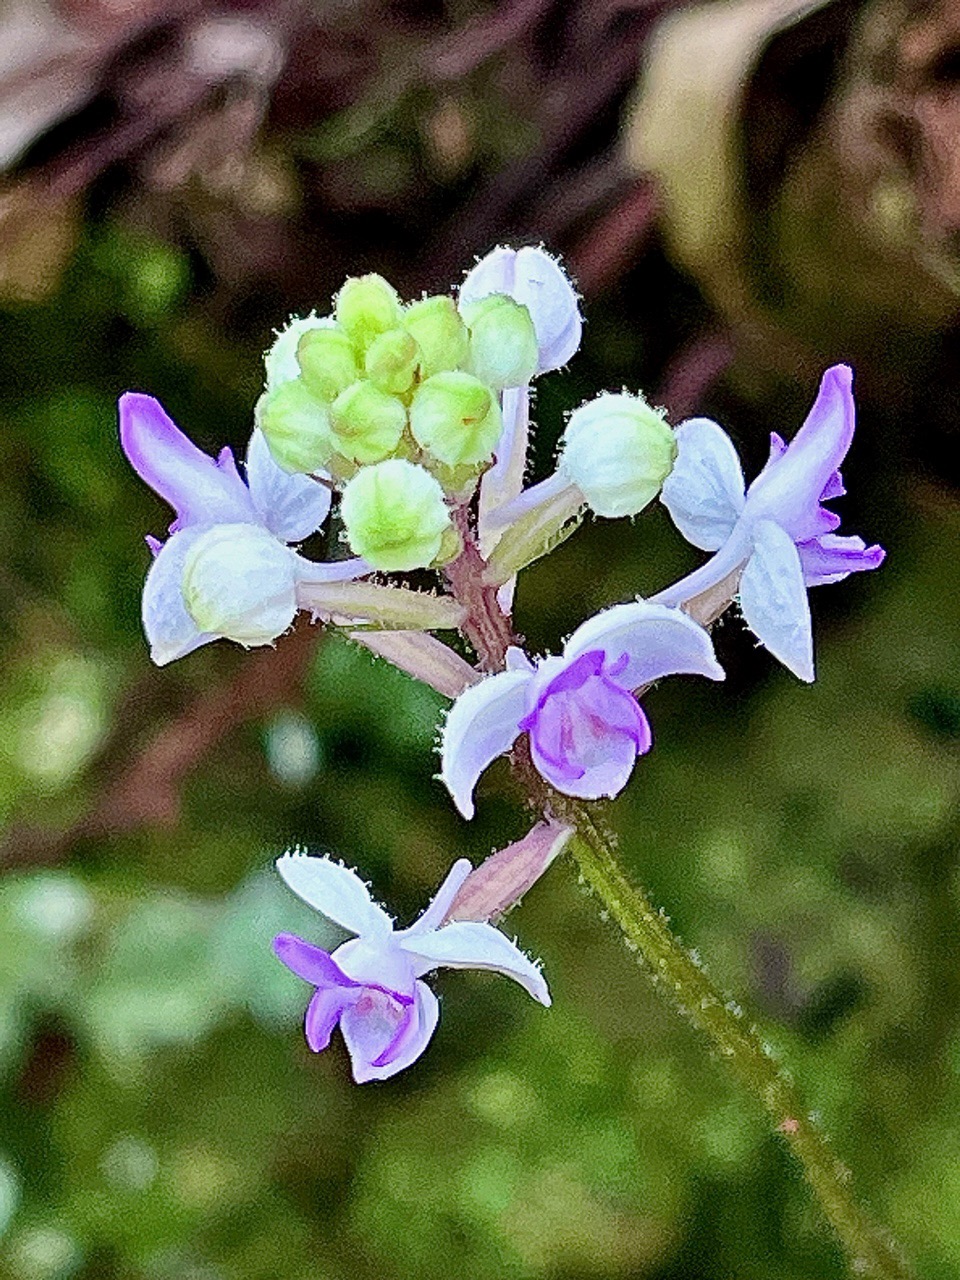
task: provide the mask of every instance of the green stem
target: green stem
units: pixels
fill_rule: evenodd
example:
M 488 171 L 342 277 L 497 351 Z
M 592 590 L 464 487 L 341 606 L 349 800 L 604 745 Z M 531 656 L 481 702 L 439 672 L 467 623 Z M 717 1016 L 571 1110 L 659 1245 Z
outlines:
M 826 1138 L 806 1110 L 796 1088 L 734 1006 L 728 1003 L 671 931 L 664 916 L 654 908 L 641 890 L 630 883 L 618 863 L 613 837 L 604 832 L 586 806 L 554 796 L 556 813 L 576 828 L 570 847 L 583 877 L 645 961 L 655 983 L 708 1038 L 744 1084 L 762 1104 L 794 1152 L 819 1203 L 847 1253 L 853 1273 L 882 1280 L 911 1280 L 911 1272 L 890 1235 L 870 1218 L 853 1196 L 850 1173 L 833 1153 Z

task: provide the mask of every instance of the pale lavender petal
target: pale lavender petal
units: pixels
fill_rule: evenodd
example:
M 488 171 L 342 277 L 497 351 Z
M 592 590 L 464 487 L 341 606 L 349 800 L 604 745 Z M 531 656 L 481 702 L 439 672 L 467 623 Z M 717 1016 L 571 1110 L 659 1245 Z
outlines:
M 550 1004 L 549 992 L 541 971 L 519 948 L 494 926 L 480 922 L 454 921 L 435 931 L 402 939 L 399 945 L 415 960 L 419 976 L 439 967 L 496 971 L 517 981 L 532 996 L 545 1006 Z
M 306 903 L 335 923 L 355 934 L 385 935 L 392 931 L 392 921 L 385 911 L 372 901 L 368 888 L 356 872 L 327 858 L 309 856 L 299 852 L 290 852 L 277 859 L 276 866 L 285 883 Z
M 288 474 L 275 462 L 261 430 L 257 427 L 251 435 L 246 456 L 247 479 L 254 508 L 263 525 L 277 537 L 288 543 L 301 542 L 317 531 L 328 517 L 332 499 L 331 488 L 304 474 Z
M 729 436 L 717 423 L 705 418 L 695 418 L 682 423 L 676 430 L 678 451 L 676 461 L 662 488 L 660 498 L 678 529 L 687 540 L 702 550 L 715 551 L 729 538 L 744 507 L 745 484 L 738 456 Z
M 746 623 L 765 647 L 802 681 L 811 682 L 814 678 L 812 627 L 806 588 L 799 553 L 791 537 L 771 521 L 763 521 L 755 529 L 754 552 L 745 568 L 740 581 L 740 603 Z
M 351 582 L 374 571 L 371 565 L 360 557 L 352 557 L 347 559 L 321 562 L 311 561 L 294 552 L 296 567 L 295 571 L 297 583 L 303 585 Z M 311 608 L 309 602 L 301 602 L 301 607 Z
M 603 650 L 611 663 L 626 653 L 628 661 L 617 681 L 632 690 L 671 674 L 698 674 L 717 680 L 724 679 L 723 670 L 716 661 L 711 640 L 707 631 L 678 609 L 646 601 L 636 601 L 602 611 L 582 624 L 570 637 L 564 649 L 564 657 L 570 660 L 590 650 Z
M 354 988 L 360 985 L 347 976 L 326 951 L 292 934 L 282 933 L 273 938 L 273 950 L 279 960 L 297 976 L 317 987 L 327 987 Z
M 876 569 L 885 559 L 885 551 L 878 545 L 868 547 L 861 538 L 853 536 L 845 537 L 828 534 L 816 539 L 799 543 L 797 547 L 802 565 L 805 583 L 808 587 L 838 582 L 853 572 Z
M 149 645 L 151 659 L 159 666 L 165 665 L 218 638 L 214 634 L 200 632 L 184 603 L 182 588 L 185 560 L 194 543 L 208 530 L 205 526 L 195 526 L 177 531 L 161 546 L 149 568 L 144 586 L 142 600 L 142 622 Z
M 527 686 L 532 678 L 527 671 L 509 671 L 487 677 L 467 690 L 454 702 L 442 730 L 441 761 L 441 777 L 461 814 L 468 819 L 474 815 L 473 789 L 481 773 L 496 757 L 509 751 L 520 732 L 519 723 L 525 711 Z
M 137 474 L 177 512 L 177 528 L 200 524 L 252 522 L 257 520 L 247 487 L 239 477 L 230 449 L 223 450 L 216 461 L 201 451 L 180 431 L 155 399 L 142 393 L 127 392 L 119 400 L 120 438 L 124 452 Z
M 855 408 L 852 391 L 852 371 L 847 365 L 836 365 L 825 372 L 814 404 L 804 423 L 784 453 L 767 465 L 747 491 L 747 511 L 753 521 L 767 519 L 776 522 L 796 540 L 813 536 L 826 530 L 817 526 L 821 496 L 836 484 L 834 477 L 849 449 L 855 426 Z
M 675 607 L 700 596 L 718 586 L 744 563 L 751 553 L 751 539 L 748 528 L 740 521 L 727 542 L 704 564 L 649 598 L 648 603 Z
M 345 1009 L 351 1001 L 353 993 L 347 993 L 343 988 L 329 987 L 316 990 L 306 1009 L 304 1030 L 308 1046 L 314 1052 L 320 1052 L 328 1047 L 333 1030 Z
M 455 862 L 428 906 L 411 927 L 404 931 L 402 936 L 407 937 L 415 933 L 432 930 L 440 926 L 458 892 L 473 869 L 469 859 L 463 858 Z
M 354 1080 L 359 1083 L 388 1078 L 409 1066 L 423 1053 L 436 1027 L 439 1016 L 439 1006 L 435 996 L 423 982 L 417 982 L 412 1017 L 408 1008 L 392 1002 L 383 993 L 367 992 L 355 1003 L 343 1011 L 340 1021 L 341 1031 L 350 1056 Z M 380 1062 L 389 1055 L 389 1062 Z
M 529 246 L 516 250 L 501 246 L 493 250 L 468 273 L 459 292 L 459 305 L 463 306 L 494 293 L 504 293 L 529 309 L 537 336 L 539 351 L 539 372 L 560 368 L 570 360 L 580 345 L 582 324 L 576 292 L 558 262 L 542 249 Z

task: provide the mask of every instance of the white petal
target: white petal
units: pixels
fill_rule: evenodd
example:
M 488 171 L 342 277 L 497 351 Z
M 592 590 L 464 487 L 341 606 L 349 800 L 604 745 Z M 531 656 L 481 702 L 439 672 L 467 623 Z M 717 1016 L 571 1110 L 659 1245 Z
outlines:
M 590 650 L 603 650 L 612 663 L 625 653 L 630 660 L 617 682 L 632 690 L 671 674 L 699 674 L 718 681 L 724 678 L 724 672 L 715 659 L 712 643 L 706 630 L 678 609 L 643 601 L 635 601 L 602 611 L 582 624 L 569 639 L 564 650 L 564 658 L 568 661 Z
M 296 379 L 301 371 L 296 357 L 299 341 L 304 334 L 312 329 L 324 327 L 335 327 L 336 323 L 332 317 L 319 317 L 312 311 L 307 317 L 291 317 L 286 326 L 282 330 L 277 331 L 274 343 L 264 354 L 266 377 L 265 387 L 269 393 L 284 383 Z
M 332 500 L 331 490 L 307 475 L 285 473 L 274 460 L 262 431 L 258 428 L 252 432 L 246 455 L 247 478 L 253 504 L 264 525 L 272 534 L 288 543 L 303 541 L 319 529 L 327 518 Z
M 514 979 L 538 1001 L 547 1006 L 551 1003 L 547 985 L 539 968 L 502 933 L 492 925 L 478 922 L 454 921 L 431 933 L 406 937 L 400 940 L 400 947 L 417 960 L 421 974 L 439 967 L 496 971 Z
M 539 351 L 539 371 L 543 372 L 558 368 L 567 363 L 579 347 L 582 329 L 582 324 L 576 292 L 558 262 L 541 248 L 523 247 L 518 251 L 502 246 L 492 251 L 469 272 L 460 289 L 459 304 L 465 305 L 494 293 L 503 293 L 529 308 L 537 336 Z
M 766 648 L 802 681 L 811 682 L 814 678 L 812 627 L 807 594 L 799 552 L 789 535 L 771 521 L 761 521 L 754 531 L 754 551 L 743 572 L 740 583 L 740 604 L 747 624 Z
M 276 862 L 277 869 L 288 887 L 309 905 L 335 923 L 357 935 L 389 933 L 392 929 L 392 921 L 385 911 L 372 901 L 367 886 L 355 872 L 325 857 L 315 857 L 292 851 L 282 856 Z
M 745 484 L 737 453 L 729 437 L 717 423 L 703 417 L 683 422 L 676 430 L 678 449 L 677 460 L 661 491 L 661 499 L 678 529 L 689 542 L 703 550 L 715 551 L 728 539 L 743 509 L 745 501 Z
M 165 665 L 218 638 L 215 634 L 201 632 L 187 610 L 182 593 L 184 562 L 193 545 L 208 529 L 204 526 L 190 526 L 175 533 L 164 544 L 150 566 L 143 589 L 142 604 L 142 622 L 150 648 L 151 659 L 159 666 Z
M 496 449 L 495 462 L 484 474 L 480 482 L 478 530 L 482 555 L 488 557 L 503 531 L 503 524 L 495 528 L 493 520 L 498 509 L 517 498 L 522 491 L 527 461 L 529 433 L 529 386 L 506 389 L 502 394 L 502 409 L 503 429 Z
M 442 763 L 441 776 L 460 812 L 468 819 L 474 814 L 472 792 L 480 774 L 498 756 L 508 751 L 519 734 L 519 722 L 525 713 L 526 689 L 532 675 L 525 671 L 509 671 L 487 677 L 467 690 L 454 702 L 443 727 L 441 754 Z
M 439 1020 L 439 1004 L 436 997 L 425 983 L 417 981 L 415 993 L 414 1019 L 398 1055 L 384 1066 L 376 1067 L 368 1059 L 364 1051 L 365 1046 L 354 1041 L 354 1020 L 345 1014 L 341 1022 L 341 1029 L 351 1060 L 354 1079 L 357 1083 L 387 1079 L 409 1066 L 421 1056 L 433 1035 Z
M 403 936 L 407 936 L 425 931 L 431 931 L 439 927 L 463 884 L 472 871 L 472 865 L 468 859 L 462 858 L 455 862 L 426 909 L 410 928 L 404 931 Z

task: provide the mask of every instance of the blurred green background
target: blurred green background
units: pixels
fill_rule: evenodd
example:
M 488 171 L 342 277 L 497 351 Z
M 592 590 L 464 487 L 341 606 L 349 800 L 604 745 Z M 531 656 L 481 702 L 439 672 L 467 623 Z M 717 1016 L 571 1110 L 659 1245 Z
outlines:
M 749 459 L 763 455 L 765 432 L 792 433 L 815 389 L 816 363 L 854 356 L 863 412 L 846 470 L 845 525 L 890 549 L 879 572 L 815 594 L 819 681 L 808 689 L 757 650 L 733 618 L 717 630 L 726 687 L 671 681 L 647 697 L 657 746 L 609 813 L 632 871 L 798 1079 L 859 1187 L 930 1280 L 960 1271 L 960 507 L 947 442 L 956 427 L 952 316 L 889 331 L 861 299 L 833 298 L 830 340 L 810 343 L 807 317 L 791 327 L 790 296 L 769 304 L 780 332 L 807 332 L 809 362 L 792 361 L 790 343 L 753 343 L 741 316 L 668 253 L 669 208 L 621 161 L 617 134 L 650 33 L 683 5 L 613 7 L 587 41 L 578 5 L 308 6 L 302 24 L 256 3 L 224 11 L 289 43 L 271 73 L 256 69 L 190 97 L 130 142 L 123 130 L 175 96 L 177 60 L 212 8 L 73 4 L 55 10 L 103 53 L 85 100 L 42 122 L 9 161 L 0 194 L 0 1273 L 15 1280 L 521 1280 L 832 1278 L 845 1273 L 781 1140 L 702 1042 L 663 1004 L 571 869 L 559 862 L 508 921 L 524 947 L 543 958 L 555 1005 L 549 1012 L 499 978 L 458 972 L 439 977 L 441 1027 L 421 1063 L 385 1085 L 351 1085 L 341 1044 L 312 1056 L 299 1029 L 307 993 L 268 946 L 281 927 L 329 944 L 335 938 L 279 884 L 271 860 L 294 843 L 356 864 L 403 920 L 421 907 L 455 856 L 481 857 L 525 830 L 505 768 L 496 766 L 481 786 L 478 820 L 459 819 L 434 776 L 441 699 L 335 635 L 301 626 L 272 652 L 245 654 L 222 644 L 153 670 L 138 626 L 146 532 L 162 533 L 168 511 L 135 478 L 118 452 L 115 400 L 128 387 L 157 395 L 202 447 L 244 446 L 259 385 L 261 350 L 292 307 L 318 306 L 348 271 L 381 268 L 408 293 L 447 286 L 498 238 L 544 236 L 569 253 L 586 293 L 586 339 L 572 367 L 540 387 L 535 473 L 547 474 L 564 413 L 588 394 L 626 384 L 661 391 L 675 417 L 695 410 L 721 414 Z M 534 651 L 552 648 L 590 611 L 650 591 L 696 562 L 658 508 L 635 523 L 593 521 L 520 580 L 517 623 Z M 805 29 L 798 57 L 821 51 L 816 92 L 799 91 L 809 130 L 842 86 L 854 9 L 844 25 Z M 210 118 L 235 142 L 244 104 L 255 103 L 239 165 L 225 188 L 208 149 Z M 769 241 L 751 247 L 751 277 L 771 285 Z M 589 99 L 601 44 L 620 70 Z M 257 206 L 251 167 L 282 177 Z M 582 110 L 580 125 L 551 133 L 551 119 Z M 169 177 L 174 157 L 193 146 L 191 164 Z M 166 74 L 167 98 L 142 88 Z

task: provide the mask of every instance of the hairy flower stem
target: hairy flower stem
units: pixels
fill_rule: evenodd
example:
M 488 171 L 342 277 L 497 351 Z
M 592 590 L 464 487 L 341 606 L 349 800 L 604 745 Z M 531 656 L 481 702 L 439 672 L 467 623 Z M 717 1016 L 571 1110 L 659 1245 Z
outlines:
M 584 879 L 646 962 L 646 969 L 661 992 L 704 1034 L 750 1092 L 760 1101 L 795 1154 L 816 1197 L 847 1254 L 852 1273 L 882 1280 L 909 1280 L 911 1272 L 888 1233 L 874 1222 L 853 1197 L 850 1173 L 835 1156 L 822 1130 L 812 1121 L 795 1086 L 735 1007 L 728 1003 L 669 928 L 666 918 L 652 906 L 642 890 L 629 882 L 615 855 L 615 842 L 583 804 L 557 797 L 553 806 L 558 816 L 576 828 L 570 847 Z
M 846 1253 L 852 1274 L 879 1280 L 911 1280 L 912 1273 L 889 1234 L 854 1199 L 849 1170 L 834 1155 L 824 1133 L 810 1117 L 793 1082 L 768 1051 L 756 1031 L 724 997 L 674 935 L 664 915 L 655 909 L 641 889 L 630 883 L 617 858 L 615 838 L 603 829 L 592 807 L 549 790 L 534 769 L 525 745 L 518 744 L 511 756 L 514 771 L 533 805 L 574 828 L 570 849 L 583 878 L 645 962 L 645 969 L 659 991 L 709 1039 L 719 1056 L 729 1064 L 742 1083 L 763 1106 L 794 1153 L 815 1196 Z M 465 521 L 460 524 L 465 549 L 447 571 L 450 588 L 468 613 L 462 628 L 476 649 L 484 670 L 502 670 L 503 654 L 512 640 L 512 623 L 500 610 L 494 593 L 480 587 L 482 560 Z M 706 626 L 729 606 L 738 572 L 708 598 L 702 596 L 687 604 L 688 611 Z

